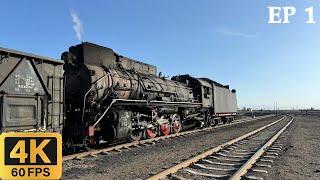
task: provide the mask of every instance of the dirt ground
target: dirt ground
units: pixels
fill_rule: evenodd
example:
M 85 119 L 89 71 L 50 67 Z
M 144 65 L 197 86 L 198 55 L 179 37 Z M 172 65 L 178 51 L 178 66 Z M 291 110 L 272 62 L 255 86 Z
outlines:
M 110 155 L 100 155 L 96 158 L 92 157 L 79 161 L 75 160 L 69 161 L 63 163 L 63 179 L 138 179 L 142 179 L 148 177 L 150 172 L 159 172 L 164 167 L 171 167 L 175 162 L 180 161 L 198 153 L 207 150 L 211 147 L 214 147 L 263 126 L 281 118 L 281 116 L 238 124 L 233 126 L 229 126 L 213 130 L 190 135 L 184 137 L 168 139 L 147 147 L 134 148 L 122 153 L 114 153 Z
M 284 151 L 279 154 L 279 158 L 275 160 L 268 174 L 265 179 L 305 179 L 320 179 L 320 117 L 312 116 L 296 116 L 295 120 L 291 126 L 288 130 L 287 134 L 287 138 L 282 140 L 284 145 Z

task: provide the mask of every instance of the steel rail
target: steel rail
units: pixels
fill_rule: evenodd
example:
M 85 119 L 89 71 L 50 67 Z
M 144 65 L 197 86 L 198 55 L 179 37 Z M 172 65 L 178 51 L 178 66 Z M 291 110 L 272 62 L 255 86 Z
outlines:
M 149 180 L 156 180 L 161 179 L 169 175 L 171 175 L 175 173 L 180 169 L 190 166 L 192 163 L 196 163 L 198 161 L 223 149 L 223 148 L 231 145 L 242 140 L 255 134 L 285 119 L 285 116 L 282 117 L 282 118 L 274 122 L 264 126 L 260 128 L 248 133 L 244 135 L 234 139 L 230 141 L 220 145 L 203 153 L 184 161 L 174 166 L 147 178 Z
M 82 158 L 102 153 L 104 153 L 115 150 L 119 150 L 123 148 L 131 147 L 132 146 L 144 144 L 153 142 L 165 139 L 182 136 L 199 132 L 207 131 L 212 129 L 216 129 L 224 127 L 238 124 L 257 120 L 274 116 L 275 115 L 265 115 L 267 116 L 263 116 L 255 118 L 248 118 L 236 120 L 236 121 L 230 124 L 225 124 L 212 127 L 210 127 L 202 129 L 198 129 L 190 131 L 187 131 L 175 134 L 171 134 L 166 136 L 162 136 L 150 139 L 142 140 L 140 141 L 121 144 L 114 146 L 106 148 L 85 152 L 63 156 L 63 161 Z
M 248 171 L 259 159 L 268 149 L 276 140 L 287 128 L 293 121 L 295 117 L 291 116 L 292 119 L 291 119 L 289 123 L 288 123 L 275 135 L 265 144 L 244 164 L 230 179 L 233 180 L 240 180 Z

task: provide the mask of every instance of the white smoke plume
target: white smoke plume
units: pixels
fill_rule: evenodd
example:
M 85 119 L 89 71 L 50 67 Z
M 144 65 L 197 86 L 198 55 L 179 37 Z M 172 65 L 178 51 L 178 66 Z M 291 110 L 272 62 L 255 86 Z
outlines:
M 83 30 L 82 22 L 79 17 L 77 13 L 72 9 L 70 9 L 70 16 L 71 14 L 73 24 L 73 28 L 76 34 L 78 40 L 81 41 L 82 39 L 82 35 L 84 31 Z
M 240 37 L 245 38 L 256 38 L 257 36 L 258 35 L 252 34 L 250 34 L 237 31 L 232 31 L 224 29 L 217 29 L 216 31 L 220 34 L 226 36 Z

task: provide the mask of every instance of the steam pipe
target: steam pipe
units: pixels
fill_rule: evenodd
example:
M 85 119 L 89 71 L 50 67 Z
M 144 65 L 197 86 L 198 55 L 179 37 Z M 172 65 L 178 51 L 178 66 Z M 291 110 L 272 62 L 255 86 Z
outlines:
M 83 120 L 85 112 L 86 100 L 87 96 L 89 93 L 94 87 L 94 85 L 95 85 L 104 78 L 108 75 L 110 75 L 110 73 L 108 73 L 106 74 L 100 78 L 100 79 L 96 81 L 86 93 L 84 97 L 83 103 L 84 105 L 83 106 L 82 119 L 81 119 L 83 123 Z

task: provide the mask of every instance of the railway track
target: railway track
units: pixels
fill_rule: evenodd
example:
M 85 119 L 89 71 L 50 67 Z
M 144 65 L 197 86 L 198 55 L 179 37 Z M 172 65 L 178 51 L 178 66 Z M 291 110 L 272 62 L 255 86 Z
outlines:
M 210 130 L 220 128 L 237 124 L 247 122 L 253 121 L 257 120 L 274 116 L 275 115 L 265 115 L 267 116 L 262 116 L 254 118 L 250 118 L 235 120 L 233 123 L 229 124 L 220 124 L 216 126 L 200 129 L 192 130 L 166 136 L 162 136 L 150 139 L 143 140 L 135 142 L 121 144 L 110 147 L 94 150 L 86 152 L 82 152 L 80 153 L 63 156 L 63 161 L 66 161 L 75 159 L 79 160 L 83 159 L 87 157 L 95 156 L 98 154 L 108 154 L 112 151 L 116 151 L 121 152 L 125 150 L 143 145 L 153 144 L 161 140 L 167 139 L 170 138 L 174 138 L 181 137 L 196 133 Z
M 181 162 L 178 162 L 173 166 L 149 177 L 148 180 L 167 179 L 182 179 L 180 180 L 189 179 L 240 179 L 244 177 L 247 179 L 263 179 L 260 177 L 254 174 L 267 173 L 266 168 L 271 167 L 269 163 L 272 163 L 274 158 L 278 157 L 278 152 L 282 150 L 282 145 L 276 141 L 277 139 L 293 121 L 294 117 L 292 115 L 290 120 L 285 115 L 283 118 L 246 134 L 209 150 L 203 153 L 199 154 Z M 279 125 L 281 121 L 284 125 L 279 131 Z M 282 120 L 288 120 L 289 122 L 285 122 Z

